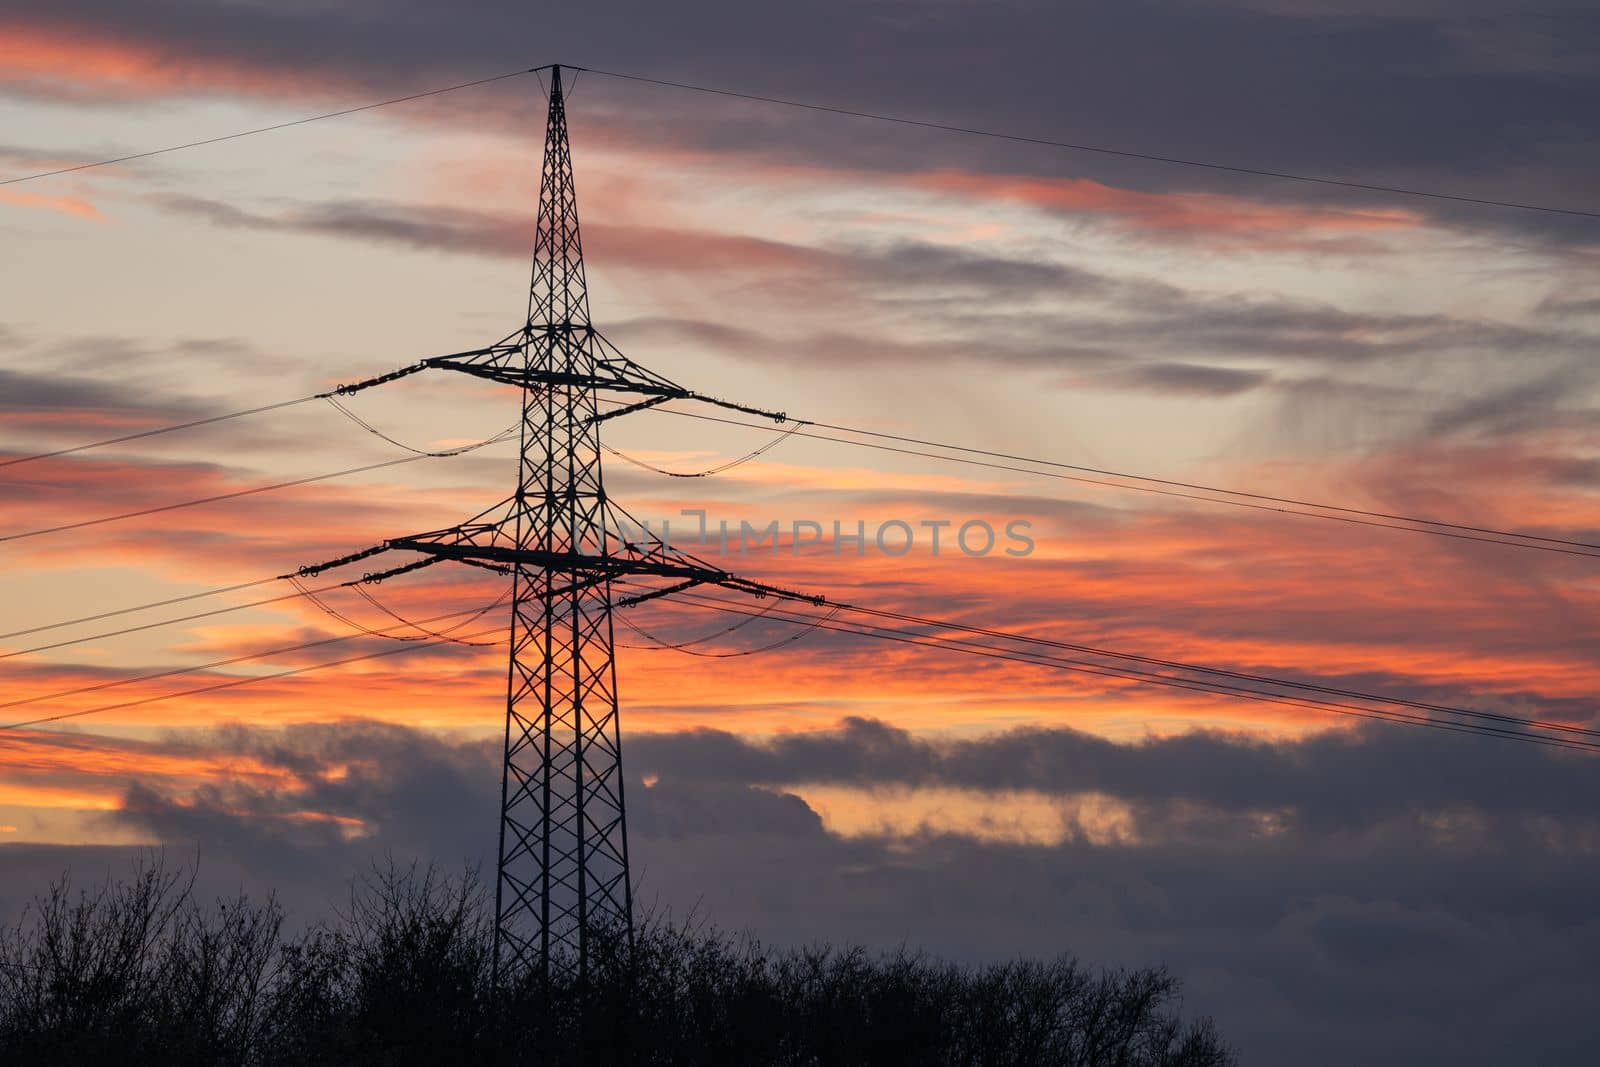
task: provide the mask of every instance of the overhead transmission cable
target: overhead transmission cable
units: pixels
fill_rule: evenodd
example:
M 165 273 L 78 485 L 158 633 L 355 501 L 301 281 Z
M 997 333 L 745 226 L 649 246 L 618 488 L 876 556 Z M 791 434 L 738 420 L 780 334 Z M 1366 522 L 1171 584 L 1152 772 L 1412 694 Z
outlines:
M 1094 467 L 815 420 L 791 419 L 792 425 L 763 445 L 735 459 L 698 472 L 673 472 L 604 445 L 608 452 L 643 469 L 677 478 L 699 478 L 719 473 L 755 459 L 793 436 L 903 455 L 1194 501 L 1448 538 L 1588 557 L 1600 555 L 1600 543 L 1568 539 L 1313 501 Z M 343 415 L 377 437 L 413 455 L 389 464 L 457 455 L 509 439 L 519 429 L 515 425 L 491 437 L 461 448 L 427 452 L 393 438 L 339 402 L 334 391 L 45 453 L 0 461 L 1 466 L 72 453 L 327 398 Z M 296 481 L 142 511 L 0 537 L 0 541 L 57 532 L 302 484 Z M 745 420 L 657 405 L 652 409 L 671 415 L 742 428 L 768 430 L 767 426 Z M 374 469 L 383 464 L 337 472 L 308 480 L 323 480 Z M 816 431 L 823 430 L 876 439 L 868 442 Z M 614 407 L 626 406 L 622 402 L 605 400 Z
M 332 661 L 261 675 L 248 676 L 210 685 L 113 704 L 40 717 L 24 721 L 0 724 L 0 730 L 20 729 L 117 710 L 123 710 L 190 696 L 194 696 L 311 673 L 319 670 L 411 652 L 435 643 L 431 642 L 403 643 L 394 647 Z M 496 635 L 502 632 L 499 628 L 464 635 L 463 641 Z
M 285 594 L 177 617 L 169 618 L 98 633 L 15 650 L 0 651 L 0 659 L 13 658 L 146 631 L 302 598 L 304 593 L 297 591 Z M 37 628 L 33 631 L 73 625 L 75 620 Z M 318 592 L 329 591 L 339 588 L 337 583 L 318 588 Z M 142 609 L 128 608 L 114 614 L 126 614 Z M 209 594 L 195 594 L 196 597 Z
M 668 642 L 635 623 L 625 613 L 615 616 L 648 643 L 643 645 L 619 644 L 619 647 L 656 651 L 671 651 L 702 658 L 733 658 L 759 654 L 775 650 L 802 639 L 814 631 L 821 622 L 833 619 L 841 609 L 835 606 L 823 616 L 817 624 L 786 635 L 775 641 L 749 648 L 720 651 L 706 651 L 691 647 L 733 632 L 766 616 L 778 602 L 774 601 L 766 610 L 750 613 L 747 618 L 714 634 L 682 642 Z
M 669 470 L 640 459 L 613 447 L 602 443 L 601 448 L 608 453 L 644 470 L 669 477 L 684 479 L 704 478 L 725 472 L 758 458 L 796 434 L 805 423 L 796 419 L 789 428 L 781 431 L 770 440 L 754 449 L 738 457 L 714 465 L 701 471 L 683 472 Z
M 0 185 L 6 185 L 142 159 L 299 126 L 456 91 L 516 77 L 532 71 L 520 69 L 466 82 L 437 88 L 321 114 L 307 116 L 272 125 L 234 132 L 201 140 L 128 154 L 123 156 L 82 163 L 40 172 L 0 180 Z
M 290 645 L 258 650 L 204 663 L 100 682 L 89 685 L 0 702 L 0 709 L 4 709 L 57 700 L 129 685 L 160 680 L 332 645 L 346 643 L 368 635 L 399 640 L 412 640 L 408 637 L 398 637 L 386 631 L 417 627 L 456 618 L 458 623 L 433 636 L 440 640 L 453 640 L 448 633 L 472 622 L 505 601 L 504 595 L 498 601 L 483 608 L 473 608 L 439 614 L 415 621 L 400 618 L 399 624 L 380 629 L 329 637 Z
M 270 584 L 283 580 L 283 576 L 273 576 L 183 595 L 153 602 L 98 613 L 67 620 L 33 626 L 0 634 L 0 641 L 50 630 L 63 628 L 157 608 Z
M 520 420 L 496 434 L 468 446 L 436 450 L 421 449 L 394 438 L 351 410 L 335 396 L 323 395 L 327 402 L 348 419 L 371 434 L 390 444 L 419 458 L 446 458 L 507 440 L 517 434 L 521 427 Z
M 842 610 L 914 625 L 928 626 L 1025 644 L 1037 645 L 1164 668 L 1224 677 L 1231 680 L 1276 686 L 1346 698 L 1384 702 L 1419 710 L 1538 728 L 1600 738 L 1600 730 L 1566 724 L 1383 695 L 1343 688 L 1119 651 L 1014 632 L 976 626 L 853 604 L 838 604 Z
M 414 462 L 427 457 L 408 456 L 316 475 L 157 506 L 9 534 L 0 535 L 0 542 L 7 542 L 80 529 L 271 492 Z
M 1410 187 L 1393 186 L 1200 160 L 1043 138 L 949 123 L 853 109 L 592 68 L 576 68 L 611 78 L 823 113 L 1045 147 L 1201 169 L 1370 192 L 1594 219 L 1600 219 L 1600 211 L 1469 196 Z
M 458 622 L 441 630 L 430 629 L 428 625 L 436 619 L 413 620 L 396 612 L 361 586 L 351 586 L 352 591 L 379 611 L 393 619 L 401 625 L 417 632 L 418 636 L 390 634 L 391 626 L 376 630 L 355 623 L 360 630 L 374 636 L 403 641 L 441 640 L 473 647 L 487 647 L 483 643 L 471 642 L 455 637 L 453 633 L 505 603 L 513 593 L 509 587 L 496 599 L 483 607 L 471 612 Z
M 238 589 L 250 588 L 282 580 L 291 580 L 297 590 L 293 592 L 205 611 L 155 621 L 20 649 L 0 651 L 0 659 L 13 658 L 132 634 L 294 600 L 347 588 L 356 588 L 368 582 L 365 576 L 309 589 L 304 588 L 298 581 L 298 575 L 283 575 L 260 580 L 151 603 L 20 630 L 0 638 L 68 627 L 119 615 L 125 615 L 173 603 L 217 595 Z
M 833 603 L 827 616 L 808 615 L 771 604 L 755 610 L 737 602 L 685 592 L 677 594 L 681 603 L 737 615 L 751 621 L 762 617 L 805 627 L 801 634 L 785 638 L 780 645 L 814 630 L 826 630 L 1131 681 L 1335 713 L 1561 747 L 1600 750 L 1600 731 L 1563 724 L 1389 697 L 1356 691 L 1074 644 L 841 602 Z M 901 621 L 909 625 L 962 632 L 1020 644 L 1022 648 L 992 645 L 979 641 L 917 633 L 836 618 L 840 612 L 859 613 Z M 247 682 L 305 672 L 301 670 L 249 679 L 12 724 L 15 728 L 221 689 Z M 1138 667 L 1063 657 L 1052 653 L 1032 651 L 1028 646 L 1068 649 L 1104 658 L 1138 663 Z M 1297 690 L 1307 695 L 1288 696 L 1259 690 L 1256 685 Z M 1197 678 L 1142 669 L 1145 665 L 1205 676 Z M 1381 705 L 1375 708 L 1329 699 L 1332 695 Z M 482 631 L 458 639 L 470 641 L 497 631 Z M 1403 708 L 1454 716 L 1443 720 Z M 402 645 L 405 649 L 435 642 L 436 638 Z M 727 655 L 752 654 L 763 649 L 739 650 Z M 324 667 L 373 657 L 344 659 Z M 488 608 L 456 614 L 482 615 Z
M 1073 672 L 1115 678 L 1127 681 L 1423 727 L 1562 748 L 1600 751 L 1600 742 L 1585 736 L 1596 733 L 1582 728 L 1504 717 L 1514 724 L 1534 730 L 1545 729 L 1547 733 L 1531 733 L 1483 722 L 1442 719 L 1388 707 L 1369 707 L 1312 696 L 1277 694 L 1212 678 L 1187 678 L 1110 664 L 1064 658 L 1052 654 L 936 636 L 838 620 L 827 620 L 779 608 L 767 614 L 771 620 L 870 638 Z M 752 612 L 735 602 L 690 594 L 678 594 L 684 603 L 733 615 L 748 615 Z M 1404 703 L 1373 695 L 1364 698 L 1379 704 Z
M 990 139 L 1148 162 L 1359 191 L 1600 220 L 1600 211 L 1515 201 L 1283 171 L 1059 140 L 952 123 L 855 109 L 601 69 L 574 66 L 569 68 L 627 81 L 842 116 Z M 0 186 L 142 159 L 299 126 L 508 79 L 542 68 L 512 71 L 335 111 L 155 149 L 3 179 Z
M 930 441 L 929 446 L 972 455 L 1010 458 L 1033 467 L 830 435 L 805 429 L 805 425 L 835 429 L 841 432 L 913 442 L 919 439 L 800 419 L 802 426 L 791 431 L 794 436 L 910 456 L 1122 490 L 1371 527 L 1591 558 L 1600 557 L 1600 543 L 1577 541 L 1422 518 L 1305 501 L 1080 466 Z M 755 422 L 660 406 L 650 409 L 663 414 L 752 429 L 767 429 Z M 1128 480 L 1122 482 L 1066 473 L 1062 470 L 1091 472 Z M 1199 492 L 1185 491 L 1178 486 L 1190 486 Z
M 120 513 L 9 534 L 0 535 L 0 543 L 69 531 L 262 494 L 429 459 L 454 457 L 504 441 L 516 433 L 516 426 L 468 445 L 440 451 L 424 452 L 412 449 L 412 455 L 310 476 Z
M 152 429 L 80 445 L 0 460 L 0 468 L 45 459 L 69 455 L 89 450 L 151 437 L 173 432 L 227 421 L 239 418 L 278 410 L 306 403 L 319 398 L 323 394 L 317 394 Z

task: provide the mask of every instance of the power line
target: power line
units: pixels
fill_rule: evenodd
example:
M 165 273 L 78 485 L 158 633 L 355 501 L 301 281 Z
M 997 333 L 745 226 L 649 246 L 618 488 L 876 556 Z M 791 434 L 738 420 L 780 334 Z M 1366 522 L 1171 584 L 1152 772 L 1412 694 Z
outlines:
M 1600 730 L 1415 700 L 1156 657 L 967 624 L 831 600 L 832 609 L 1025 644 L 1043 646 L 1170 669 L 1217 676 L 1235 681 L 1266 685 L 1352 699 L 1372 701 L 1425 711 L 1525 727 L 1600 738 Z M 2 659 L 144 631 L 300 598 L 356 585 L 359 579 L 231 606 L 21 650 L 0 653 Z M 661 648 L 680 649 L 720 636 L 777 610 L 775 602 L 733 628 L 689 641 L 670 643 L 624 619 L 625 623 Z M 19 633 L 66 626 L 170 603 L 165 601 L 58 623 Z M 266 579 L 191 595 L 174 600 L 188 600 L 263 584 L 277 579 Z M 374 631 L 329 610 L 331 614 L 361 633 L 388 636 Z M 381 610 L 415 629 L 419 626 L 379 605 Z M 479 616 L 496 605 L 476 610 Z M 679 594 L 685 599 L 694 599 L 693 594 Z M 434 638 L 447 638 L 446 634 L 434 633 Z M 809 617 L 800 616 L 799 621 L 810 622 Z
M 1135 474 L 1018 455 L 811 420 L 809 424 L 823 428 L 877 438 L 947 449 L 973 454 L 1162 485 L 1372 518 L 1385 519 L 1461 531 L 1520 539 L 1581 548 L 1600 550 L 1599 544 L 1475 526 L 1452 522 L 1314 502 L 1182 481 Z
M 322 394 L 318 394 L 167 426 L 61 449 L 0 460 L 0 468 L 49 458 L 53 458 L 201 426 L 218 423 L 251 415 L 268 412 L 301 404 L 320 398 Z
M 381 612 L 396 620 L 399 624 L 419 632 L 426 638 L 403 637 L 387 634 L 388 626 L 381 631 L 369 631 L 375 636 L 388 637 L 395 640 L 414 640 L 432 638 L 464 645 L 473 644 L 452 635 L 454 631 L 467 625 L 505 603 L 513 594 L 509 588 L 493 601 L 481 608 L 471 612 L 458 622 L 441 630 L 433 630 L 426 625 L 451 616 L 443 616 L 431 619 L 413 620 L 397 613 L 359 585 L 350 587 L 355 593 Z M 473 647 L 484 647 L 480 644 Z
M 828 621 L 782 609 L 767 613 L 775 621 L 988 658 L 1186 690 L 1456 732 L 1563 748 L 1600 751 L 1600 743 L 1580 736 L 1552 736 L 1509 729 L 1480 722 L 1443 720 L 1390 708 L 1365 707 L 1314 697 L 1284 696 L 1208 678 L 1186 678 L 1020 650 L 949 638 L 934 638 L 884 627 Z M 738 605 L 711 597 L 680 593 L 682 602 L 738 615 L 752 614 Z M 1555 730 L 1579 734 L 1594 733 L 1574 727 L 1551 726 Z M 1532 729 L 1541 728 L 1535 720 L 1508 719 Z M 1369 699 L 1379 703 L 1394 703 L 1387 698 L 1372 695 Z M 925 620 L 928 625 L 944 625 L 940 620 Z
M 514 428 L 469 445 L 437 452 L 418 452 L 407 456 L 318 475 L 311 476 L 122 513 L 0 536 L 0 543 L 90 527 L 276 491 L 429 459 L 455 457 L 505 440 L 514 432 Z
M 325 394 L 321 397 L 349 420 L 369 433 L 395 447 L 421 458 L 441 458 L 460 454 L 463 449 L 426 450 L 405 443 L 386 433 L 344 405 L 336 396 Z M 471 446 L 474 449 L 509 439 L 521 430 L 520 420 L 502 431 Z
M 12 658 L 146 631 L 302 598 L 306 595 L 303 591 L 289 593 L 221 608 L 56 642 L 23 649 L 0 652 L 0 659 Z M 126 614 L 162 604 L 167 602 L 156 602 L 150 605 L 124 609 L 112 613 L 38 627 L 28 632 L 67 626 L 115 614 Z M 310 591 L 314 593 L 330 592 L 363 580 L 355 579 L 350 582 L 330 584 Z M 230 590 L 225 588 L 175 600 L 194 599 Z M 242 585 L 237 588 L 246 588 L 265 583 L 260 581 Z
M 95 526 L 265 493 L 414 462 L 431 457 L 423 456 L 408 456 L 317 475 L 306 477 L 122 513 L 0 536 L 1 543 Z
M 57 700 L 139 683 L 159 680 L 331 645 L 345 643 L 366 636 L 373 636 L 404 640 L 410 638 L 395 638 L 389 631 L 459 618 L 462 623 L 469 623 L 505 601 L 503 597 L 484 608 L 463 610 L 436 615 L 414 622 L 400 618 L 398 624 L 375 630 L 370 630 L 290 645 L 258 650 L 200 664 L 111 680 L 90 685 L 1 702 L 0 709 L 4 709 Z M 452 640 L 447 631 L 432 636 L 440 640 Z
M 857 605 L 840 604 L 841 609 L 916 625 L 936 626 L 944 629 L 1029 644 L 1039 645 L 1166 668 L 1219 676 L 1234 680 L 1263 684 L 1347 698 L 1382 702 L 1420 710 L 1600 738 L 1600 731 L 1571 725 L 1370 693 L 1342 688 L 1118 651 L 1099 647 L 934 619 Z
M 15 457 L 0 461 L 0 468 L 71 454 L 277 410 L 321 399 L 327 400 L 340 412 L 370 432 L 403 449 L 420 454 L 423 450 L 414 449 L 386 435 L 345 407 L 336 398 L 415 374 L 426 367 L 425 363 L 416 363 L 387 373 L 338 386 L 334 389 L 302 397 L 151 429 L 121 436 L 45 452 Z
M 613 447 L 602 443 L 601 448 L 608 453 L 641 469 L 668 477 L 683 479 L 697 479 L 716 475 L 754 460 L 796 434 L 804 423 L 796 420 L 791 427 L 780 432 L 767 442 L 738 457 L 723 461 L 703 470 L 691 472 L 682 472 L 669 470 L 640 459 Z
M 853 109 L 594 68 L 573 67 L 578 70 L 629 81 L 817 112 L 1017 143 L 1229 173 L 1377 193 L 1600 220 L 1600 211 L 1479 197 L 1409 187 L 1395 186 L 1149 153 L 1098 145 L 1069 142 L 937 121 Z M 514 71 L 331 112 L 171 146 L 0 180 L 2 186 L 170 153 L 312 123 L 491 83 L 525 74 L 541 68 Z
M 739 630 L 765 617 L 768 612 L 779 606 L 780 602 L 774 599 L 760 612 L 724 628 L 705 634 L 678 642 L 668 642 L 627 619 L 624 615 L 615 616 L 626 623 L 633 631 L 654 643 L 649 647 L 653 650 L 685 650 L 695 645 L 703 644 Z M 647 646 L 632 646 L 642 648 Z
M 979 643 L 929 638 L 887 628 L 823 623 L 787 612 L 773 615 L 774 621 L 791 622 L 842 633 L 956 652 L 999 660 L 1114 678 L 1141 683 L 1270 703 L 1466 733 L 1482 734 L 1555 747 L 1592 749 L 1600 746 L 1574 739 L 1542 737 L 1467 723 L 1452 723 L 1380 709 L 1354 708 L 1312 698 L 1285 697 L 1204 680 L 1178 679 L 1146 672 L 1133 672 L 1021 650 L 999 649 Z M 743 613 L 736 605 L 712 608 L 733 614 Z
M 1407 516 L 1388 516 L 1380 512 L 1308 502 L 1116 472 L 1027 457 L 1013 457 L 1019 461 L 1062 469 L 1102 473 L 1142 484 L 1131 484 L 915 449 L 795 429 L 792 436 L 843 444 L 891 453 L 1079 483 L 1254 510 L 1441 537 L 1592 558 L 1600 557 L 1600 543 L 1581 542 Z M 681 417 L 752 429 L 767 429 L 758 423 L 660 406 L 650 410 Z M 833 428 L 843 432 L 908 441 L 921 440 L 801 419 L 802 424 Z M 927 442 L 930 446 L 979 455 L 1004 457 L 1008 455 L 938 442 Z M 1167 487 L 1192 485 L 1194 489 L 1221 495 L 1209 496 Z M 1262 501 L 1280 501 L 1279 507 Z M 1314 508 L 1322 511 L 1296 510 L 1300 508 Z
M 1263 177 L 1356 190 L 1594 219 L 1600 219 L 1600 211 L 1577 209 L 1469 196 L 1405 187 L 1380 185 L 1350 180 L 1286 172 L 1061 141 L 947 123 L 838 107 L 592 68 L 580 68 L 600 75 L 636 82 L 831 114 L 1019 143 L 1259 177 Z
M 273 576 L 138 605 L 27 628 L 0 634 L 0 640 L 102 620 L 120 615 L 131 614 L 151 609 L 260 586 L 282 580 L 282 576 Z
M 1596 543 L 1318 502 L 1088 466 L 801 418 L 767 443 L 738 458 L 697 473 L 674 472 L 639 460 L 607 446 L 607 451 L 649 471 L 680 478 L 709 476 L 754 459 L 793 436 L 910 456 L 1129 491 L 1376 528 L 1592 558 L 1600 554 L 1600 543 Z M 517 431 L 515 426 L 469 446 L 433 452 L 417 449 L 386 434 L 338 403 L 335 408 L 371 433 L 413 455 L 401 459 L 247 490 L 5 536 L 0 541 L 21 539 L 261 493 L 422 459 L 450 457 L 506 440 Z M 331 399 L 328 393 L 305 397 L 50 452 L 0 462 L 0 466 L 80 452 L 104 446 L 279 409 L 315 399 Z M 769 429 L 759 423 L 662 406 L 654 410 L 680 417 L 750 429 Z M 957 452 L 962 456 L 837 437 L 806 427 Z M 1010 461 L 1003 463 L 964 458 L 968 455 Z M 1052 469 L 1042 470 L 1012 464 L 1023 463 Z
M 947 638 L 939 639 L 871 625 L 842 623 L 830 615 L 819 618 L 772 607 L 756 610 L 713 597 L 679 594 L 685 604 L 752 618 L 763 618 L 825 630 L 1008 661 L 1275 704 L 1557 747 L 1600 750 L 1600 744 L 1573 737 L 1547 737 L 1473 723 L 1451 722 L 1379 708 L 1365 708 L 1317 698 L 1286 697 L 1208 679 L 1185 679 L 1148 672 Z M 223 690 L 406 652 L 436 642 L 431 640 L 339 660 L 88 709 L 1 725 L 0 730 L 21 728 Z M 902 617 L 924 625 L 966 630 L 975 629 L 941 620 L 884 612 L 856 605 L 836 604 L 834 610 L 860 611 Z M 1003 632 L 977 630 L 1018 641 L 1041 644 L 1053 642 Z M 336 638 L 276 651 L 290 651 L 354 638 Z M 1595 732 L 1548 723 L 1548 728 L 1586 734 Z M 1369 694 L 1361 696 L 1378 703 L 1407 703 Z M 466 640 L 497 634 L 496 629 L 466 635 Z M 130 682 L 207 668 L 200 667 L 126 681 Z M 1536 720 L 1504 719 L 1531 727 L 1541 726 Z M 1297 685 L 1287 680 L 1263 679 L 1278 684 Z M 1205 671 L 1213 669 L 1184 664 L 1184 668 Z M 475 609 L 458 614 L 482 613 Z M 242 657 L 216 664 L 241 661 Z M 1101 654 L 1119 655 L 1102 649 Z
M 20 729 L 59 721 L 141 706 L 301 675 L 333 667 L 407 653 L 435 643 L 429 642 L 403 644 L 374 652 L 268 674 L 248 677 L 196 688 L 129 701 L 0 725 L 0 730 Z M 474 639 L 501 633 L 498 629 L 480 631 L 467 635 L 465 639 Z
M 0 185 L 6 185 L 142 159 L 188 149 L 252 136 L 348 115 L 482 85 L 530 73 L 530 70 L 516 70 L 484 78 L 348 108 L 332 112 L 304 117 L 273 125 L 235 132 L 205 139 L 92 162 L 88 162 L 36 173 L 0 180 Z
M 630 620 L 625 614 L 615 617 L 649 644 L 631 645 L 616 643 L 616 647 L 622 647 L 653 651 L 674 651 L 701 658 L 734 658 L 759 654 L 774 650 L 802 639 L 815 630 L 815 625 L 803 628 L 778 640 L 749 648 L 720 651 L 702 651 L 691 646 L 736 630 L 750 623 L 766 617 L 766 612 L 760 612 L 715 634 L 687 641 L 672 643 L 664 640 Z M 841 608 L 835 607 L 822 617 L 822 621 L 828 621 L 834 618 Z

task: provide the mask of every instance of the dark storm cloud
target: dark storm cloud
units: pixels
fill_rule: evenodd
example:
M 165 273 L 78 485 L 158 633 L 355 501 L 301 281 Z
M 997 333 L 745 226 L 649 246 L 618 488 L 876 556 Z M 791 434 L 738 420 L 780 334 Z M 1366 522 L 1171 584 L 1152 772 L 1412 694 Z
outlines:
M 1034 730 L 934 743 L 875 722 L 853 721 L 825 734 L 785 736 L 761 745 L 716 732 L 636 736 L 629 741 L 631 842 L 641 902 L 785 942 L 856 940 L 886 949 L 902 943 L 969 958 L 1073 952 L 1103 965 L 1167 962 L 1186 982 L 1188 1009 L 1211 1013 L 1251 1063 L 1581 1063 L 1600 934 L 1590 914 L 1597 877 L 1595 780 L 1587 761 L 1528 747 L 1393 728 L 1281 744 L 1203 733 L 1122 745 L 1065 730 Z M 295 773 L 302 787 L 282 792 L 228 780 L 196 792 L 132 776 L 117 821 L 167 841 L 169 860 L 198 854 L 207 887 L 281 890 L 299 922 L 339 903 L 345 881 L 384 852 L 454 865 L 491 856 L 498 785 L 498 742 L 451 741 L 394 726 L 354 722 L 270 730 L 236 727 L 149 743 L 111 742 L 159 753 L 249 758 Z M 802 780 L 859 786 L 926 785 L 1103 793 L 1130 804 L 1145 840 L 1115 846 L 1072 834 L 1059 845 L 1016 845 L 929 833 L 905 839 L 838 838 L 787 785 Z M 1 849 L 0 902 L 10 908 L 70 863 L 80 884 L 120 861 L 113 850 L 11 846 Z M 306 812 L 361 821 L 359 837 Z
M 1044 137 L 1252 167 L 1317 173 L 1386 185 L 1418 184 L 1468 195 L 1594 206 L 1586 176 L 1600 161 L 1588 124 L 1600 103 L 1600 69 L 1591 61 L 1600 37 L 1600 15 L 1581 8 L 1554 12 L 1537 2 L 1505 2 L 1465 16 L 1451 6 L 1402 16 L 1376 6 L 1366 12 L 1198 3 L 1144 3 L 1066 7 L 1017 2 L 978 6 L 826 3 L 802 8 L 711 0 L 668 8 L 636 1 L 575 7 L 553 23 L 540 11 L 485 2 L 456 5 L 217 5 L 181 0 L 129 7 L 104 0 L 74 0 L 10 19 L 61 33 L 142 43 L 170 63 L 221 63 L 255 73 L 280 93 L 311 85 L 366 86 L 375 94 L 559 60 Z M 1083 174 L 1146 189 L 1213 189 L 1290 200 L 1399 204 L 1473 225 L 1523 227 L 1557 238 L 1593 240 L 1593 223 L 1305 185 L 910 131 L 854 120 L 725 101 L 588 75 L 574 99 L 614 114 L 640 136 L 800 162 L 917 169 L 948 167 L 1053 175 Z
M 634 772 L 680 782 L 790 786 L 808 781 L 873 788 L 888 784 L 956 787 L 990 791 L 1029 789 L 1060 795 L 1102 793 L 1136 804 L 1194 804 L 1232 813 L 1284 812 L 1300 832 L 1354 831 L 1427 813 L 1472 811 L 1488 816 L 1545 816 L 1592 824 L 1600 793 L 1591 759 L 1552 755 L 1537 747 L 1487 744 L 1471 739 L 1441 741 L 1425 732 L 1375 728 L 1360 734 L 1324 734 L 1302 742 L 1275 742 L 1200 731 L 1127 745 L 1066 729 L 1024 729 L 970 741 L 934 742 L 871 720 L 850 720 L 837 732 L 786 735 L 762 744 L 717 731 L 637 737 L 629 751 Z

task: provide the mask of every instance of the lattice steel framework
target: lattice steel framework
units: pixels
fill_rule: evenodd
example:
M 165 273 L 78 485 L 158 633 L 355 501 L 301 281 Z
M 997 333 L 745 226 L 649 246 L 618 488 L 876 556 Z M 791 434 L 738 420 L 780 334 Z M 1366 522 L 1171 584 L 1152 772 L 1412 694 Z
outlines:
M 517 965 L 586 962 L 581 936 L 592 923 L 631 923 L 631 903 L 609 579 L 589 583 L 578 569 L 515 563 L 497 888 L 498 952 Z M 524 390 L 519 478 L 509 517 L 517 548 L 578 556 L 611 555 L 594 387 Z M 560 69 L 553 68 L 529 309 L 521 352 L 526 371 L 592 379 L 596 366 Z
M 426 554 L 426 559 L 372 577 L 380 578 L 449 559 L 509 574 L 513 585 L 497 889 L 496 971 L 503 976 L 539 975 L 547 984 L 555 971 L 587 972 L 587 941 L 599 926 L 631 933 L 631 895 L 611 610 L 702 584 L 814 602 L 821 600 L 747 580 L 645 536 L 628 541 L 604 490 L 600 448 L 601 422 L 673 399 L 698 400 L 783 421 L 784 415 L 697 394 L 632 362 L 592 327 L 560 66 L 550 68 L 549 106 L 527 321 L 517 332 L 486 348 L 423 360 L 411 367 L 338 390 L 348 393 L 428 368 L 453 370 L 522 389 L 520 460 L 514 496 L 466 522 L 446 529 L 388 540 L 382 546 L 299 570 L 305 576 L 397 548 Z M 606 392 L 632 395 L 633 403 L 601 405 Z M 624 579 L 639 587 L 614 600 L 613 581 Z

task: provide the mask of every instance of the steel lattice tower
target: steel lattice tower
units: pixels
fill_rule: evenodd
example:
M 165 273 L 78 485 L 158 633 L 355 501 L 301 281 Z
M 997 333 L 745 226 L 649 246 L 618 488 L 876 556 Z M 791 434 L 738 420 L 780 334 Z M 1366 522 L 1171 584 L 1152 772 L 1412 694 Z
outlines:
M 579 934 L 590 925 L 632 921 L 609 580 L 586 584 L 580 571 L 518 562 L 513 565 L 513 597 L 497 889 L 500 952 L 517 962 L 579 956 Z M 607 514 L 599 447 L 598 402 L 594 386 L 524 392 L 518 484 L 510 516 L 517 548 L 578 556 L 609 555 Z M 553 68 L 528 316 L 522 352 L 527 371 L 577 380 L 593 379 L 596 366 L 560 69 Z
M 701 584 L 815 602 L 819 599 L 746 580 L 650 537 L 640 522 L 629 521 L 643 535 L 630 541 L 603 486 L 600 423 L 671 400 L 695 400 L 782 420 L 784 415 L 695 393 L 632 362 L 594 328 L 590 314 L 560 65 L 551 69 L 549 104 L 527 320 L 513 335 L 485 348 L 426 359 L 409 368 L 337 390 L 345 394 L 428 368 L 453 370 L 521 389 L 520 456 L 515 492 L 508 500 L 455 527 L 386 541 L 379 547 L 299 570 L 305 576 L 396 548 L 425 554 L 425 559 L 367 577 L 373 581 L 450 559 L 510 575 L 512 601 L 497 887 L 496 971 L 503 976 L 538 975 L 547 985 L 553 973 L 587 973 L 588 939 L 600 928 L 633 936 L 612 611 Z M 629 395 L 629 404 L 604 399 L 605 392 Z M 616 581 L 627 581 L 629 589 L 617 597 Z

